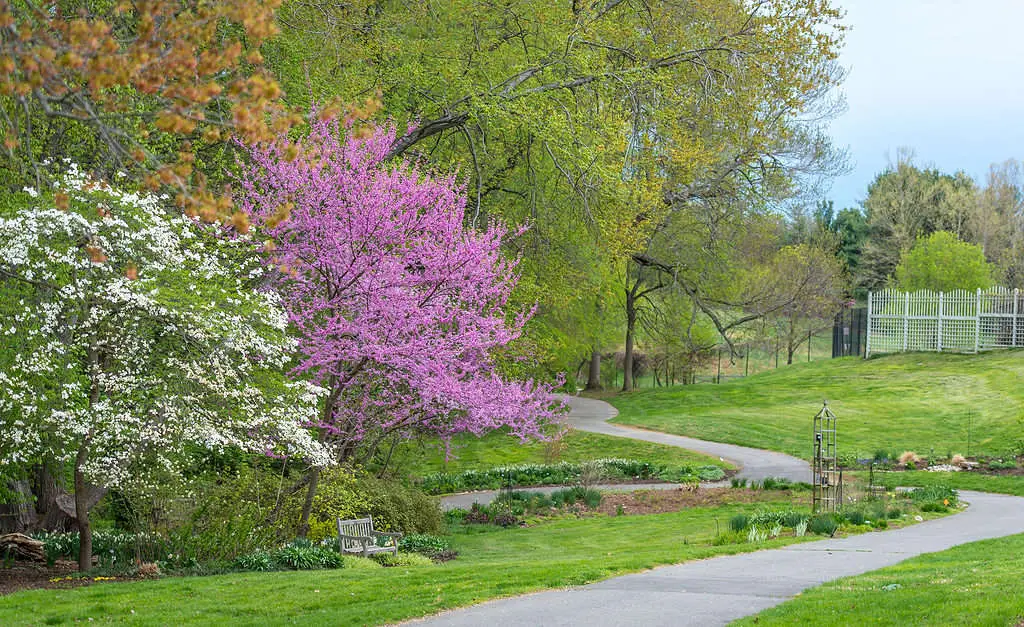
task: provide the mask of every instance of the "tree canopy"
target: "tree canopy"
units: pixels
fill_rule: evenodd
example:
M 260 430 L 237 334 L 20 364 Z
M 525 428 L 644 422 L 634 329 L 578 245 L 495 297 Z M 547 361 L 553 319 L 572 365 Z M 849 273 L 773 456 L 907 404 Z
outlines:
M 980 246 L 961 241 L 955 234 L 945 231 L 938 231 L 918 240 L 913 247 L 902 256 L 895 272 L 895 280 L 898 287 L 910 291 L 922 290 L 949 291 L 958 289 L 971 290 L 990 287 L 992 283 L 993 270 Z

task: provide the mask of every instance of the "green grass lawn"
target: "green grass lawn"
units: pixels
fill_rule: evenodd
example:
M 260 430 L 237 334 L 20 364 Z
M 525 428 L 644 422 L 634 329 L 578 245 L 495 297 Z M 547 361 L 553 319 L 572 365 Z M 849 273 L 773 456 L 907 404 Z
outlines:
M 758 544 L 710 545 L 718 529 L 727 530 L 730 517 L 739 512 L 751 513 L 759 509 L 796 507 L 782 494 L 776 500 L 755 504 L 690 509 L 667 514 L 556 520 L 528 528 L 471 527 L 452 536 L 452 546 L 460 552 L 458 559 L 441 565 L 379 569 L 236 574 L 97 585 L 71 590 L 37 590 L 0 597 L 0 625 L 57 624 L 93 620 L 92 624 L 123 622 L 142 625 L 195 624 L 376 624 L 393 622 L 498 597 L 591 582 L 622 573 L 713 556 L 780 546 L 802 540 L 791 536 Z
M 1024 439 L 1024 425 L 1021 421 L 1024 396 L 1024 351 L 1000 351 L 976 355 L 904 354 L 873 359 L 847 358 L 800 364 L 728 382 L 639 391 L 609 399 L 621 412 L 614 422 L 707 439 L 781 451 L 805 458 L 811 455 L 812 418 L 826 398 L 838 417 L 840 453 L 869 457 L 877 450 L 893 451 L 914 450 L 922 455 L 973 454 L 1004 454 Z
M 859 576 L 837 580 L 803 593 L 793 600 L 732 624 L 744 625 L 1014 625 L 1024 619 L 1024 596 L 1021 592 L 1021 582 L 1024 571 L 1024 534 L 967 544 L 946 551 L 920 556 L 897 565 Z
M 563 449 L 554 461 L 546 453 L 552 445 L 542 442 L 521 443 L 518 439 L 503 433 L 495 432 L 481 438 L 466 436 L 458 438 L 453 442 L 452 457 L 446 462 L 443 446 L 436 441 L 417 441 L 404 444 L 395 453 L 393 459 L 394 469 L 401 474 L 416 477 L 439 471 L 452 472 L 486 469 L 498 466 L 523 463 L 544 463 L 550 461 L 580 462 L 604 458 L 622 458 L 646 461 L 668 466 L 691 466 L 714 465 L 724 468 L 732 467 L 716 458 L 675 447 L 586 432 L 571 431 L 564 436 Z

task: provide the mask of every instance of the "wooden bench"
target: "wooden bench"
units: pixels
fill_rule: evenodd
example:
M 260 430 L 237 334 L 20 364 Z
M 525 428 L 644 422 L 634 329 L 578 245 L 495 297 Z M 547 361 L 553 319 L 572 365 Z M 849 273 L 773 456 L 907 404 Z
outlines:
M 342 553 L 353 554 L 359 554 L 366 557 L 372 554 L 390 552 L 397 555 L 398 549 L 398 541 L 404 534 L 393 532 L 380 532 L 373 529 L 372 517 L 357 519 L 343 520 L 339 518 L 337 522 L 339 546 Z M 378 546 L 378 538 L 390 538 L 390 545 Z

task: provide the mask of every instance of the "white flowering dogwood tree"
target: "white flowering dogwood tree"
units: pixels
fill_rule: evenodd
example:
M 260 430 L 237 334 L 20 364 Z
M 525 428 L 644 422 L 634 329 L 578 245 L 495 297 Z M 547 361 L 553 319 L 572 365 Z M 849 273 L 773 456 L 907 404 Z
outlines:
M 274 292 L 261 289 L 263 271 L 255 244 L 246 237 L 221 238 L 218 226 L 203 225 L 166 206 L 163 198 L 127 192 L 92 180 L 70 165 L 55 193 L 44 197 L 35 194 L 30 206 L 0 217 L 0 289 L 4 295 L 0 333 L 0 465 L 46 459 L 73 468 L 75 517 L 81 534 L 79 568 L 87 571 L 91 564 L 90 509 L 106 489 L 144 485 L 154 469 L 175 472 L 186 447 L 235 448 L 247 451 L 301 457 L 316 466 L 330 464 L 330 458 L 303 425 L 313 418 L 324 391 L 310 384 L 285 378 L 295 343 L 286 332 L 287 318 Z

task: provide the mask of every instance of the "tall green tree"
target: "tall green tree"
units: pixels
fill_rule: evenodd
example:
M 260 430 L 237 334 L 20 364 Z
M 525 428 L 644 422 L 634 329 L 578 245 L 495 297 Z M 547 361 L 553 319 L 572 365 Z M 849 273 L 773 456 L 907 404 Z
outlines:
M 547 323 L 547 338 L 577 334 L 555 315 L 562 298 L 594 303 L 589 293 L 611 289 L 606 281 L 632 253 L 640 251 L 667 207 L 718 194 L 743 179 L 779 180 L 779 161 L 796 168 L 807 153 L 790 148 L 819 145 L 817 136 L 795 132 L 789 120 L 815 94 L 835 82 L 827 63 L 834 60 L 841 35 L 839 12 L 825 0 L 768 0 L 751 3 L 717 0 L 702 2 L 619 0 L 557 4 L 535 0 L 516 0 L 495 5 L 461 0 L 453 2 L 287 2 L 279 11 L 283 36 L 264 47 L 265 57 L 292 98 L 340 96 L 351 101 L 379 91 L 386 114 L 415 124 L 393 145 L 391 154 L 426 159 L 437 168 L 461 167 L 471 198 L 470 220 L 495 219 L 532 226 L 515 251 L 523 253 L 524 284 L 551 289 L 541 300 L 537 324 Z M 593 255 L 609 258 L 603 271 Z
M 926 289 L 937 291 L 950 291 L 958 289 L 971 290 L 990 287 L 992 283 L 993 267 L 985 260 L 985 256 L 980 246 L 961 241 L 955 234 L 945 231 L 939 231 L 921 238 L 901 259 L 896 269 L 895 280 L 898 287 L 910 291 Z
M 891 276 L 903 252 L 913 246 L 917 239 L 939 230 L 947 230 L 959 237 L 968 235 L 969 218 L 975 199 L 976 187 L 972 179 L 962 172 L 950 175 L 931 169 L 923 169 L 914 164 L 912 152 L 901 151 L 895 164 L 877 176 L 869 187 L 864 207 L 868 225 L 868 237 L 858 264 L 855 283 L 858 288 L 868 290 L 884 286 Z

